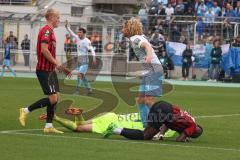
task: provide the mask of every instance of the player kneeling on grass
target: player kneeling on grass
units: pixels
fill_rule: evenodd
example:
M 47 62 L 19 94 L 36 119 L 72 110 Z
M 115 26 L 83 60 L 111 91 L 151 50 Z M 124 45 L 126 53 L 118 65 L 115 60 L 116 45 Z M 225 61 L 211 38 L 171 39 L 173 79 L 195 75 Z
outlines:
M 118 134 L 130 139 L 141 140 L 151 140 L 155 134 L 156 135 L 160 130 L 160 139 L 163 139 L 164 134 L 165 134 L 168 129 L 171 129 L 178 132 L 180 134 L 176 139 L 176 141 L 180 142 L 184 142 L 188 141 L 188 138 L 197 138 L 202 135 L 203 131 L 202 127 L 196 123 L 194 118 L 190 116 L 187 112 L 180 109 L 179 107 L 169 103 L 162 101 L 161 101 L 154 103 L 150 110 L 148 117 L 148 127 L 144 129 L 144 131 L 139 130 L 135 129 L 131 129 L 118 126 L 116 125 L 118 124 L 111 124 L 105 132 L 104 138 L 108 138 L 111 134 Z
M 139 130 L 143 131 L 144 130 L 142 122 L 139 119 L 140 115 L 138 113 L 122 114 L 124 115 L 117 114 L 110 112 L 105 113 L 90 120 L 86 121 L 85 122 L 82 116 L 82 110 L 75 108 L 70 108 L 65 111 L 66 114 L 69 114 L 75 116 L 75 122 L 64 118 L 62 118 L 56 115 L 54 116 L 54 120 L 63 126 L 73 131 L 80 132 L 88 132 L 93 133 L 104 134 L 110 124 L 115 124 L 123 128 L 126 128 Z M 174 131 L 169 130 L 165 135 L 165 137 L 172 137 L 174 136 L 176 132 Z M 40 116 L 40 120 L 42 120 L 46 118 L 45 114 L 44 116 Z

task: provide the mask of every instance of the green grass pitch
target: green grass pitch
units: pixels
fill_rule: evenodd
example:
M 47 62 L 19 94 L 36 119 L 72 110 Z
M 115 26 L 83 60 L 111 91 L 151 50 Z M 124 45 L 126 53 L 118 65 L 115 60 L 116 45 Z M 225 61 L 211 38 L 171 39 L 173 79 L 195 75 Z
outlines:
M 176 143 L 173 138 L 162 141 L 136 141 L 128 140 L 119 136 L 113 136 L 108 139 L 103 139 L 101 135 L 86 133 L 74 133 L 68 130 L 62 135 L 43 135 L 42 130 L 44 123 L 38 121 L 38 115 L 45 113 L 45 109 L 38 110 L 28 116 L 26 128 L 21 128 L 18 122 L 19 108 L 32 103 L 42 97 L 43 94 L 36 79 L 12 78 L 0 78 L 0 160 L 74 160 L 78 159 L 87 160 L 105 160 L 109 159 L 120 160 L 149 160 L 153 159 L 170 160 L 182 160 L 186 159 L 193 160 L 239 160 L 240 158 L 240 100 L 240 88 L 195 87 L 193 86 L 174 86 L 174 91 L 160 98 L 182 106 L 188 111 L 190 110 L 192 115 L 197 116 L 197 121 L 204 127 L 204 134 L 200 138 L 189 143 Z M 100 103 L 100 101 L 82 96 L 61 95 L 61 99 L 71 99 L 75 101 L 75 105 L 80 106 L 88 110 L 90 106 Z M 119 97 L 119 102 L 118 106 L 114 111 L 118 113 L 136 112 L 138 107 L 133 107 L 127 106 Z M 94 82 L 92 87 L 110 92 L 117 96 L 110 82 Z M 55 126 L 59 127 L 56 123 Z

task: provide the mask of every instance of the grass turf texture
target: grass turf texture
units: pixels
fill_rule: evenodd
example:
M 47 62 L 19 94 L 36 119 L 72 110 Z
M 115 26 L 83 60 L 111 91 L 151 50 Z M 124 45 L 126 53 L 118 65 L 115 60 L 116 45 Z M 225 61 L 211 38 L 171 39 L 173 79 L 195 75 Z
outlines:
M 156 159 L 179 160 L 183 159 L 206 160 L 210 160 L 214 159 L 221 160 L 238 160 L 240 157 L 240 133 L 240 115 L 221 117 L 208 117 L 196 119 L 204 127 L 204 133 L 202 137 L 189 143 L 180 143 L 174 142 L 174 138 L 165 140 L 164 142 L 138 141 L 127 140 L 119 136 L 113 136 L 108 139 L 102 139 L 100 135 L 84 133 L 74 133 L 65 129 L 65 134 L 61 135 L 44 135 L 41 130 L 23 130 L 18 123 L 18 109 L 37 100 L 43 96 L 39 85 L 36 79 L 12 78 L 0 78 L 0 98 L 1 102 L 0 109 L 0 159 L 3 160 L 66 160 L 75 159 L 94 160 L 119 159 L 123 160 L 142 159 Z M 225 115 L 232 114 L 240 114 L 239 105 L 239 88 L 194 87 L 194 86 L 174 86 L 174 90 L 169 94 L 160 98 L 180 105 L 185 109 L 191 112 L 192 115 L 197 116 Z M 62 99 L 71 99 L 75 101 L 75 105 L 81 106 L 83 109 L 88 109 L 92 106 L 101 102 L 100 100 L 95 100 L 80 96 L 75 97 L 71 95 L 61 95 Z M 45 109 L 41 109 L 28 116 L 26 129 L 41 129 L 45 124 L 38 121 L 38 115 L 45 113 Z M 119 105 L 114 111 L 118 113 L 124 113 L 137 111 L 137 107 L 128 107 L 119 97 Z M 110 82 L 94 82 L 92 84 L 94 88 L 105 90 L 116 94 Z M 15 132 L 1 133 L 7 130 L 22 130 Z M 74 83 L 75 81 L 69 82 Z

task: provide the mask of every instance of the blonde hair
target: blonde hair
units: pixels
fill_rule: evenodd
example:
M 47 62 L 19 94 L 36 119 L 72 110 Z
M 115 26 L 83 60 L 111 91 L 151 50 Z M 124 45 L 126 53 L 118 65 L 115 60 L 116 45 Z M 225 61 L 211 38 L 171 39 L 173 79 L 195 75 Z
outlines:
M 143 33 L 142 24 L 139 19 L 135 18 L 131 18 L 131 19 L 125 22 L 123 27 L 124 29 L 125 34 L 129 36 L 130 37 L 136 35 L 142 35 Z
M 54 9 L 48 9 L 45 14 L 45 16 L 46 20 L 50 20 L 49 19 L 52 15 L 56 15 L 60 13 L 56 10 Z

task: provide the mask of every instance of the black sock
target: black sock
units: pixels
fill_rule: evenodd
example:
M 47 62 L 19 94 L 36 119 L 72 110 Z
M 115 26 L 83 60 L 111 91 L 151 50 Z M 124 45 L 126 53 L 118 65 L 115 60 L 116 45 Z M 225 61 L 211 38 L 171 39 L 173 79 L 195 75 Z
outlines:
M 56 104 L 51 105 L 53 104 L 51 104 L 47 106 L 47 116 L 46 123 L 52 123 L 55 111 L 55 106 Z
M 144 132 L 143 131 L 134 129 L 130 129 L 124 128 L 121 133 L 120 135 L 121 135 L 129 139 L 140 140 L 144 140 Z
M 49 98 L 43 98 L 39 100 L 28 107 L 28 110 L 31 112 L 37 109 L 45 107 L 51 105 L 50 100 L 49 102 Z

